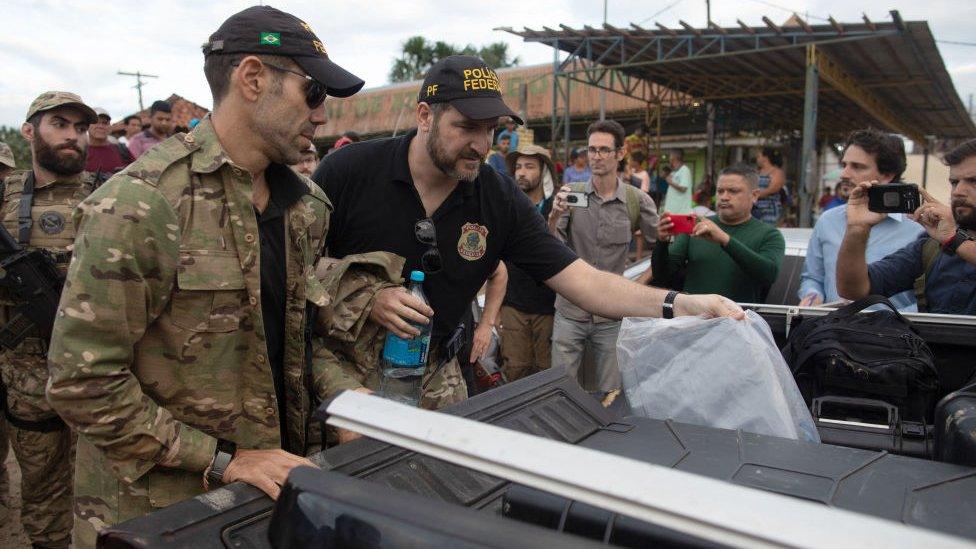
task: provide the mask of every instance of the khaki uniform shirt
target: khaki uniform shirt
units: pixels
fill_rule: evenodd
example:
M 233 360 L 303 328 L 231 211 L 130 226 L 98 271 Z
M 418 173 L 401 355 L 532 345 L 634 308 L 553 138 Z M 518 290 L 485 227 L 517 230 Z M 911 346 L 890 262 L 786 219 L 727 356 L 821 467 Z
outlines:
M 598 269 L 622 275 L 626 267 L 630 243 L 633 236 L 627 205 L 627 183 L 618 179 L 617 191 L 610 199 L 604 200 L 594 189 L 591 181 L 585 184 L 584 191 L 588 197 L 588 207 L 569 208 L 559 219 L 557 225 L 557 237 L 566 243 L 582 259 Z M 647 242 L 652 243 L 656 241 L 658 216 L 654 200 L 638 188 L 639 210 L 638 226 Z M 589 314 L 560 295 L 556 295 L 555 310 L 568 319 L 584 322 L 606 322 L 612 320 Z
M 94 187 L 94 180 L 91 174 L 82 173 L 35 186 L 31 210 L 32 223 L 27 248 L 42 248 L 54 253 L 62 273 L 67 269 L 70 248 L 75 239 L 76 231 L 72 216 L 73 209 L 91 193 Z M 45 397 L 45 388 L 48 378 L 46 355 L 50 334 L 37 333 L 27 337 L 15 351 L 4 351 L 0 361 L 4 383 L 7 387 L 8 407 L 12 415 L 26 421 L 40 421 L 55 417 Z M 19 215 L 24 186 L 30 171 L 21 171 L 8 176 L 4 183 L 3 199 L 0 205 L 0 221 L 15 240 L 19 238 Z M 0 325 L 6 324 L 16 313 L 17 302 L 3 294 L 0 298 Z

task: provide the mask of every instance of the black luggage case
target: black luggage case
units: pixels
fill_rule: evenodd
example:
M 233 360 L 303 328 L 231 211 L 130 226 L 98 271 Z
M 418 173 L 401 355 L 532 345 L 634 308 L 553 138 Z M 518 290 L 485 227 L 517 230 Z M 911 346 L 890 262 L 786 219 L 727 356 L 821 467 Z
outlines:
M 890 413 L 879 404 L 877 399 L 845 397 L 853 399 L 842 403 L 827 397 L 818 404 L 811 394 L 811 408 L 822 442 L 856 448 L 877 450 L 929 459 L 939 459 L 936 447 L 936 429 L 930 421 L 923 422 L 916 419 L 903 417 L 901 413 Z M 940 383 L 936 398 L 957 390 L 973 378 L 976 368 L 976 317 L 911 313 L 900 313 L 908 320 L 933 353 Z M 744 304 L 743 306 L 756 312 L 769 324 L 775 340 L 782 347 L 786 346 L 790 334 L 807 320 L 820 318 L 829 314 L 831 310 L 760 304 Z

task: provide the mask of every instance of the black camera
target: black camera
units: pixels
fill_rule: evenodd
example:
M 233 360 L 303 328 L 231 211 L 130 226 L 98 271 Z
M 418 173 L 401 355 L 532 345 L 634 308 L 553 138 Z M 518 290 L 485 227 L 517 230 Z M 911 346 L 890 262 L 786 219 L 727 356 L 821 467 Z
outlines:
M 912 213 L 920 207 L 921 201 L 919 190 L 915 184 L 897 183 L 892 183 L 885 185 L 875 185 L 868 189 L 868 207 L 870 211 L 881 213 Z

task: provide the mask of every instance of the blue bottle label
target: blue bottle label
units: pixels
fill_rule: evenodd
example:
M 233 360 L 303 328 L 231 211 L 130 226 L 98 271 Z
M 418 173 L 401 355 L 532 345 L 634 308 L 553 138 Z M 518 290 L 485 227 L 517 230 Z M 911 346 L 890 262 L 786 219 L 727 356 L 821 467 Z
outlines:
M 426 365 L 429 342 L 430 337 L 429 334 L 422 334 L 421 336 L 407 340 L 402 339 L 392 334 L 390 334 L 386 339 L 383 352 L 383 358 L 390 363 L 405 367 L 418 367 Z

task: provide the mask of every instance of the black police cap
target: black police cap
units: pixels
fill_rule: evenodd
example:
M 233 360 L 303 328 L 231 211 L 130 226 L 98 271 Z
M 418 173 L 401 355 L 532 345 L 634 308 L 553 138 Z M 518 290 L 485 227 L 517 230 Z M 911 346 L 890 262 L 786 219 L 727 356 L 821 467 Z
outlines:
M 428 70 L 419 94 L 418 101 L 430 104 L 447 102 L 468 118 L 479 120 L 508 116 L 520 124 L 524 124 L 523 120 L 503 102 L 500 83 L 496 73 L 481 58 L 465 55 L 454 55 L 445 58 L 435 64 Z
M 331 61 L 323 43 L 312 31 L 309 25 L 292 15 L 269 6 L 254 6 L 237 13 L 228 18 L 210 38 L 203 48 L 205 56 L 223 54 L 263 54 L 290 58 L 315 80 L 327 87 L 328 94 L 337 97 L 348 97 L 359 91 L 364 85 L 364 81 Z

